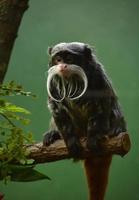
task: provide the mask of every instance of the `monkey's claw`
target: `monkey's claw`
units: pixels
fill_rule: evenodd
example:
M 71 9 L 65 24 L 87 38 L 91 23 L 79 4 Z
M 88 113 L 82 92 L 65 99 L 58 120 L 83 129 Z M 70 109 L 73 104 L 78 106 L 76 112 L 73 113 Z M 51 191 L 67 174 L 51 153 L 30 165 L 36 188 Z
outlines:
M 44 146 L 48 146 L 53 143 L 57 140 L 61 138 L 61 137 L 58 131 L 53 130 L 53 131 L 46 132 L 44 135 L 43 140 L 43 144 Z

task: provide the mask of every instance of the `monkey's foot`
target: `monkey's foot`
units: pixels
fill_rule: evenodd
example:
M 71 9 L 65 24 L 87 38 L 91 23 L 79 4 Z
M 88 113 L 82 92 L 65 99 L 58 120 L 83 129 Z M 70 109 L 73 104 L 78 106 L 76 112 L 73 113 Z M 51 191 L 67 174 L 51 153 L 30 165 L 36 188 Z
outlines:
M 82 149 L 80 144 L 77 138 L 76 137 L 72 137 L 68 139 L 66 143 L 68 144 L 66 144 L 70 155 L 75 159 L 79 159 L 81 157 Z
M 89 139 L 88 137 L 87 144 L 86 143 L 88 150 L 93 152 L 94 153 L 99 156 L 100 155 L 101 156 L 103 152 L 102 151 L 100 144 L 101 139 L 100 139 L 96 137 L 90 137 Z
M 61 137 L 58 131 L 54 130 L 50 131 L 49 131 L 44 134 L 43 140 L 43 144 L 44 146 L 48 146 L 56 141 L 56 140 L 61 139 Z

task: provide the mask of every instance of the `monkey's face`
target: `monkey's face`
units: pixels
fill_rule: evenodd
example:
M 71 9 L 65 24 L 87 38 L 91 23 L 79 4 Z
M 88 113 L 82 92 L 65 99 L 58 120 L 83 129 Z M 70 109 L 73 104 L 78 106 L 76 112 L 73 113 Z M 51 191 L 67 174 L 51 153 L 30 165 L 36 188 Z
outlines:
M 56 101 L 60 102 L 61 101 L 65 99 L 74 100 L 80 98 L 86 91 L 88 84 L 87 76 L 86 75 L 84 69 L 83 71 L 82 63 L 82 59 L 81 55 L 76 54 L 72 53 L 67 50 L 65 52 L 65 50 L 57 53 L 51 57 L 50 66 L 49 71 L 48 69 L 47 89 L 49 97 Z

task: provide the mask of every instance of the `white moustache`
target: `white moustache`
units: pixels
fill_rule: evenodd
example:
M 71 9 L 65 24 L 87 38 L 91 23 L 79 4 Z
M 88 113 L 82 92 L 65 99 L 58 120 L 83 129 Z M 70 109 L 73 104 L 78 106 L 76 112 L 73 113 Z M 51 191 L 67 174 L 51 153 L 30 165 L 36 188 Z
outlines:
M 60 102 L 67 98 L 71 100 L 74 100 L 80 98 L 86 92 L 88 85 L 88 80 L 86 75 L 84 71 L 80 66 L 76 65 L 67 65 L 67 66 L 69 73 L 67 78 L 66 76 L 66 78 L 59 73 L 59 69 L 58 65 L 54 65 L 56 66 L 52 66 L 48 71 L 47 86 L 47 90 L 49 97 L 55 101 Z M 70 77 L 74 77 L 74 75 L 77 75 L 79 79 L 79 80 L 83 82 L 83 88 L 82 86 L 75 78 L 74 80 L 74 84 L 69 80 L 71 80 Z M 53 95 L 52 92 L 52 88 L 50 87 L 55 87 L 56 92 L 58 97 L 55 97 L 54 93 Z M 52 86 L 52 82 L 56 79 L 56 76 L 58 76 L 59 80 L 58 82 Z M 68 83 L 68 87 L 67 85 Z

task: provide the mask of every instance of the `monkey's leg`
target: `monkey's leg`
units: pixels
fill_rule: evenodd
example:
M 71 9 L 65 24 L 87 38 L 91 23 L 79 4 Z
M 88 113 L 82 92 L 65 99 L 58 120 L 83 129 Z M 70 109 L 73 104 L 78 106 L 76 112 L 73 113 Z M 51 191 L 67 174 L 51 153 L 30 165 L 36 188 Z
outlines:
M 101 148 L 99 144 L 104 134 L 104 130 L 103 132 L 102 127 L 100 123 L 100 119 L 92 117 L 90 117 L 88 121 L 87 136 L 87 148 L 90 150 L 96 151 L 94 152 L 98 155 L 101 155 Z
M 91 150 L 95 150 L 95 154 L 96 153 L 101 155 L 101 148 L 99 144 L 102 139 L 103 139 L 104 135 L 108 135 L 110 131 L 110 123 L 111 103 L 110 97 L 105 97 L 107 98 L 102 97 L 104 98 L 97 99 L 97 102 L 99 102 L 100 107 L 96 107 L 96 110 L 89 113 L 94 113 L 93 116 L 91 114 L 90 117 L 88 119 L 87 136 L 87 147 Z
M 111 163 L 112 157 L 111 155 L 108 155 L 104 157 L 91 157 L 85 160 L 84 163 L 85 170 L 87 178 L 88 187 L 89 191 L 89 200 L 104 200 L 104 198 L 108 182 L 109 168 Z

